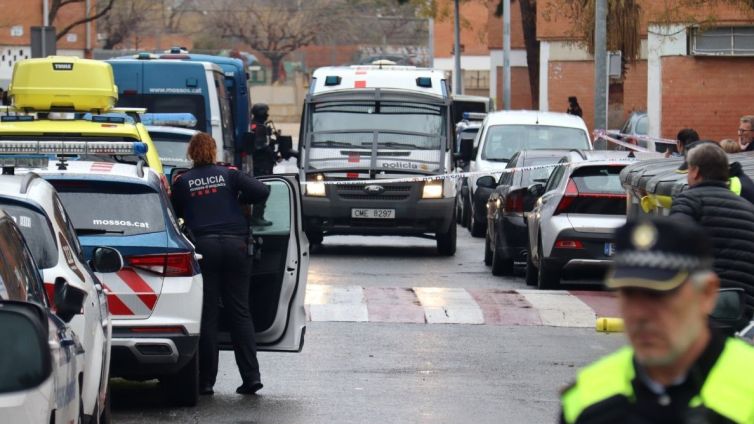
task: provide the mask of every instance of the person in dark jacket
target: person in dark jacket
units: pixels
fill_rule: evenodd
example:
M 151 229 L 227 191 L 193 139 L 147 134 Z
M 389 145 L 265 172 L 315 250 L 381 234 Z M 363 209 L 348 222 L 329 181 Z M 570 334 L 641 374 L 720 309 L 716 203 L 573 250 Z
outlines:
M 735 194 L 740 196 L 754 205 L 754 181 L 744 173 L 741 164 L 738 162 L 734 162 L 729 164 L 729 189 Z M 686 153 L 691 149 L 702 144 L 710 144 L 715 145 L 716 143 L 711 140 L 693 141 L 687 145 L 685 152 Z M 678 172 L 685 173 L 688 171 L 688 161 L 684 160 L 683 164 L 678 168 Z
M 697 222 L 709 233 L 713 241 L 714 253 L 714 270 L 720 278 L 722 287 L 742 287 L 746 292 L 747 311 L 750 317 L 754 308 L 754 205 L 732 192 L 728 186 L 729 168 L 726 153 L 714 143 L 703 143 L 690 149 L 687 156 L 689 189 L 680 193 L 673 198 L 670 215 L 685 215 Z
M 183 218 L 195 241 L 197 251 L 204 257 L 199 261 L 203 278 L 203 305 L 199 351 L 200 377 L 200 394 L 212 394 L 218 368 L 218 303 L 220 298 L 227 314 L 236 360 L 243 382 L 236 392 L 242 394 L 255 394 L 262 386 L 256 352 L 255 330 L 249 306 L 249 294 L 252 274 L 253 252 L 249 245 L 250 235 L 249 224 L 240 205 L 262 202 L 268 198 L 270 191 L 269 187 L 250 176 L 239 171 L 215 165 L 216 141 L 207 133 L 196 133 L 189 142 L 188 155 L 193 162 L 193 168 L 181 175 L 173 184 L 172 201 L 177 216 Z
M 569 106 L 566 112 L 566 113 L 577 116 L 582 117 L 583 113 L 583 112 L 579 104 L 576 96 L 569 96 L 568 99 Z

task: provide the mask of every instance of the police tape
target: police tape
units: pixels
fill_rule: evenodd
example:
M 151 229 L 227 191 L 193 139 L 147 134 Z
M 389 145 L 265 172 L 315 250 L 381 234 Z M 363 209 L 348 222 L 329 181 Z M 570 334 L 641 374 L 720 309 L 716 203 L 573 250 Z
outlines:
M 635 134 L 626 134 L 615 131 L 598 129 L 594 131 L 594 139 L 603 139 L 625 147 L 640 151 L 650 151 L 634 144 L 625 142 L 615 137 L 619 137 L 622 139 L 630 139 L 642 141 L 652 142 L 656 144 L 676 145 L 676 140 L 667 139 Z
M 443 174 L 415 176 L 399 178 L 369 179 L 324 180 L 318 180 L 302 181 L 301 185 L 312 184 L 337 185 L 390 184 L 420 182 L 432 181 L 453 180 L 478 176 L 487 176 L 500 175 L 515 172 L 530 171 L 570 165 L 573 162 L 560 162 L 549 164 L 524 166 L 520 167 L 505 168 L 501 170 L 473 171 L 474 172 L 455 172 Z M 625 162 L 632 163 L 636 162 L 638 158 L 625 157 L 627 158 L 612 158 L 608 159 L 609 162 L 614 163 Z M 606 160 L 586 160 L 577 162 L 580 165 L 587 163 L 605 163 Z

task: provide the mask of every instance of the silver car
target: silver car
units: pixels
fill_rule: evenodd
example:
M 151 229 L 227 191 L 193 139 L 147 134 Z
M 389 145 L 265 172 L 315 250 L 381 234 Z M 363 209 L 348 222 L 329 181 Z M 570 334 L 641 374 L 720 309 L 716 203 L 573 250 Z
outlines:
M 556 289 L 560 287 L 561 274 L 566 271 L 597 267 L 607 267 L 614 253 L 613 230 L 626 221 L 626 195 L 619 177 L 620 171 L 632 161 L 627 152 L 607 151 L 580 151 L 563 158 L 546 183 L 532 186 L 529 191 L 531 195 L 538 196 L 534 209 L 526 215 L 529 237 L 529 254 L 527 258 L 526 277 L 527 284 L 536 285 L 541 289 Z

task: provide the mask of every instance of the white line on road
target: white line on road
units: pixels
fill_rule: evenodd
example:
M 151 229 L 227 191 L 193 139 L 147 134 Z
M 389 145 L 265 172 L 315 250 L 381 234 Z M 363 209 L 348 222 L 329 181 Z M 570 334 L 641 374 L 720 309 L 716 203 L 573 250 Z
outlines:
M 425 314 L 427 323 L 479 324 L 484 324 L 484 319 L 482 311 L 478 304 L 466 290 L 461 288 L 439 288 L 417 287 L 413 289 L 422 306 L 425 310 Z
M 305 303 L 309 304 L 309 309 L 312 321 L 335 321 L 364 322 L 368 321 L 368 311 L 363 290 L 360 286 L 342 286 L 318 285 L 311 284 L 307 286 L 306 300 Z
M 525 290 L 517 290 L 532 306 L 539 314 L 543 324 L 548 326 L 567 327 L 594 327 L 596 316 L 593 310 L 587 305 L 575 296 L 563 291 Z

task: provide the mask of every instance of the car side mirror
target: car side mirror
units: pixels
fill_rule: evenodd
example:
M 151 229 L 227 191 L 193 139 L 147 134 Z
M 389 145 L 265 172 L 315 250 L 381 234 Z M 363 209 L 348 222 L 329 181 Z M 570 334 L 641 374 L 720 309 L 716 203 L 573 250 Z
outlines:
M 98 247 L 94 249 L 90 266 L 93 271 L 101 273 L 114 273 L 120 271 L 124 265 L 124 261 L 122 256 L 118 250 L 108 247 Z
M 543 184 L 539 183 L 538 184 L 534 184 L 530 185 L 527 189 L 528 194 L 533 197 L 536 198 L 541 197 L 543 193 L 544 195 L 545 187 Z
M 494 189 L 497 185 L 496 180 L 491 176 L 483 176 L 478 179 L 476 183 L 478 187 L 481 187 Z
M 722 329 L 722 331 L 730 335 L 734 334 L 736 330 L 743 328 L 748 323 L 748 319 L 745 315 L 745 293 L 743 288 L 724 288 L 719 290 L 718 297 L 715 307 L 710 315 L 710 320 L 713 326 Z
M 470 161 L 473 156 L 473 149 L 474 151 L 473 143 L 473 139 L 468 139 L 462 138 L 460 141 L 460 147 L 457 159 L 462 160 L 466 162 Z
M 74 316 L 81 313 L 87 293 L 86 291 L 77 288 L 71 285 L 63 278 L 60 277 L 56 279 L 54 286 L 54 297 L 53 301 L 56 308 L 56 315 L 66 323 L 70 322 Z
M 49 324 L 46 313 L 41 306 L 30 302 L 0 301 L 0 341 L 0 357 L 5 365 L 2 370 L 3 380 L 0 391 L 5 393 L 26 391 L 38 387 L 50 378 L 52 371 L 52 356 L 49 344 Z

